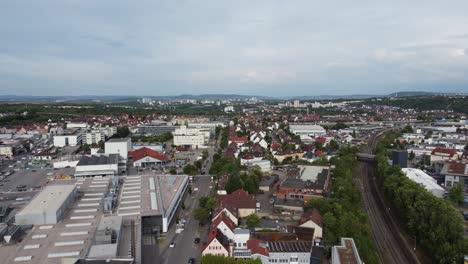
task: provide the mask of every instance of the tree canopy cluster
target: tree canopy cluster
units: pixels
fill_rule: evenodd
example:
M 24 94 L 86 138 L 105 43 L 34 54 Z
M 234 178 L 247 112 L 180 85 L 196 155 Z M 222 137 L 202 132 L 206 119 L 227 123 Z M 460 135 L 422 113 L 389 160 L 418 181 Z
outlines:
M 228 127 L 221 129 L 221 136 L 220 147 L 221 149 L 225 149 L 228 145 L 229 137 L 229 127 Z
M 261 223 L 261 221 L 258 215 L 256 214 L 249 214 L 245 219 L 246 223 L 249 228 L 259 227 Z
M 160 135 L 154 136 L 132 136 L 132 141 L 135 142 L 142 141 L 140 142 L 155 143 L 163 143 L 168 141 L 172 139 L 173 138 L 173 134 L 171 132 L 167 132 Z
M 184 174 L 190 175 L 192 176 L 196 175 L 199 171 L 199 170 L 195 164 L 194 165 L 190 164 L 188 164 L 184 166 L 183 170 Z
M 378 258 L 375 251 L 375 247 L 371 238 L 370 226 L 369 226 L 366 215 L 361 208 L 361 197 L 358 189 L 353 181 L 353 173 L 357 165 L 357 161 L 355 157 L 357 150 L 356 148 L 344 148 L 338 153 L 337 158 L 332 160 L 335 166 L 331 183 L 331 195 L 330 199 L 325 199 L 317 198 L 309 200 L 304 209 L 315 208 L 319 210 L 322 216 L 324 232 L 325 249 L 328 255 L 331 253 L 331 248 L 339 243 L 341 237 L 353 237 L 362 259 L 367 263 L 378 263 Z
M 418 247 L 423 248 L 426 254 L 435 263 L 460 263 L 464 254 L 468 254 L 468 245 L 467 240 L 463 238 L 463 225 L 461 216 L 451 204 L 444 200 L 434 196 L 422 186 L 416 183 L 405 176 L 399 167 L 395 166 L 390 167 L 387 162 L 386 142 L 380 142 L 377 147 L 376 158 L 377 165 L 376 168 L 377 176 L 383 191 L 387 199 L 396 210 L 396 215 L 406 230 L 408 234 L 416 239 Z
M 123 138 L 127 137 L 130 133 L 130 131 L 128 127 L 126 126 L 122 126 L 124 127 L 118 127 L 117 129 L 117 133 L 112 136 L 111 138 Z
M 204 196 L 199 198 L 199 207 L 194 210 L 194 218 L 200 222 L 200 224 L 204 224 L 208 222 L 210 215 L 212 211 L 216 206 L 217 203 L 214 197 Z

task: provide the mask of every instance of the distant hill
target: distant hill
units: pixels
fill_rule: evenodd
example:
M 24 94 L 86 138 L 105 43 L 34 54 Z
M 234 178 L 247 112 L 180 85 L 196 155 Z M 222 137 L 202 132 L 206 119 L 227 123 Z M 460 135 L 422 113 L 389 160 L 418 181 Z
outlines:
M 401 91 L 403 92 L 398 92 L 392 93 L 387 96 L 392 97 L 405 97 L 422 96 L 426 96 L 439 95 L 442 93 L 438 93 L 419 91 Z
M 84 103 L 89 102 L 100 103 L 113 103 L 134 102 L 138 99 L 146 97 L 158 100 L 225 100 L 229 99 L 234 100 L 245 100 L 254 97 L 258 99 L 269 100 L 340 100 L 338 99 L 347 100 L 365 99 L 379 97 L 407 97 L 422 96 L 445 95 L 454 95 L 454 93 L 437 93 L 418 91 L 403 91 L 389 94 L 389 95 L 366 94 L 344 95 L 325 95 L 303 96 L 269 96 L 251 95 L 229 94 L 204 94 L 196 95 L 186 94 L 167 96 L 153 96 L 149 95 L 143 96 L 134 96 L 130 95 L 126 96 L 96 95 L 70 96 L 29 96 L 7 95 L 0 95 L 0 101 L 16 103 L 21 102 L 54 103 Z
M 361 95 L 355 94 L 357 95 L 327 95 L 307 96 L 296 96 L 288 98 L 288 99 L 293 100 L 328 100 L 347 99 L 364 99 L 376 97 L 382 97 L 382 95 L 364 95 L 366 94 Z

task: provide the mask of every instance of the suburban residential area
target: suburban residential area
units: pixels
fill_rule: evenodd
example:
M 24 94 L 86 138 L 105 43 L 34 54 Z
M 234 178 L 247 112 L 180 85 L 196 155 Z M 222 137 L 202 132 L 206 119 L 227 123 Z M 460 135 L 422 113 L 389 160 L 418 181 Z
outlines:
M 64 1 L 3 0 L 0 10 L 0 264 L 468 264 L 468 1 L 264 1 L 175 0 L 163 1 L 68 0 Z
M 425 262 L 430 255 L 429 247 L 439 261 L 447 257 L 445 250 L 423 237 L 429 235 L 424 226 L 453 225 L 459 231 L 451 230 L 438 240 L 451 239 L 449 243 L 454 249 L 451 259 L 462 258 L 455 248 L 464 245 L 468 230 L 468 193 L 465 181 L 468 176 L 468 125 L 465 113 L 432 111 L 419 118 L 420 112 L 399 107 L 386 107 L 388 113 L 380 118 L 374 111 L 382 108 L 369 106 L 366 112 L 352 114 L 349 109 L 355 102 L 325 103 L 296 101 L 273 104 L 257 99 L 244 101 L 224 101 L 216 115 L 145 115 L 129 114 L 85 115 L 78 117 L 50 118 L 45 121 L 27 120 L 25 125 L 8 125 L 4 121 L 0 127 L 2 235 L 1 255 L 9 262 L 62 263 L 73 260 L 118 259 L 127 263 L 227 263 L 231 261 L 247 263 L 379 263 L 388 258 L 405 264 L 418 260 Z M 412 226 L 415 217 L 406 203 L 403 186 L 414 188 L 426 204 L 417 210 L 432 210 L 436 204 L 445 205 L 444 220 L 418 219 L 419 223 L 428 222 L 423 226 Z M 394 227 L 404 232 L 403 238 L 387 237 Z M 388 246 L 399 247 L 408 253 L 403 254 L 386 251 Z M 340 112 L 334 117 L 317 113 L 332 110 Z M 231 104 L 236 111 L 226 112 L 223 104 Z M 3 120 L 13 117 L 10 113 L 3 113 Z M 137 101 L 142 106 L 147 105 L 147 99 Z M 357 100 L 371 104 L 375 99 Z M 188 104 L 197 105 L 206 103 L 195 101 Z M 177 105 L 182 102 L 172 101 L 165 103 Z

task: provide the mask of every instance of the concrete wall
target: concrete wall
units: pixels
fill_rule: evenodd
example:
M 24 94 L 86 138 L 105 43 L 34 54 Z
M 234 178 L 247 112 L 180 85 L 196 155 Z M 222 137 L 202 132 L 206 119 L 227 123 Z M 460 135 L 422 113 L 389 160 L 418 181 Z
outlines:
M 119 142 L 105 142 L 105 153 L 108 154 L 118 154 L 125 159 L 127 159 L 128 155 L 128 151 L 132 150 L 131 149 L 131 140 L 127 140 L 129 141 Z
M 81 144 L 81 135 L 54 135 L 53 139 L 53 143 L 55 147 L 65 147 L 66 145 L 66 140 L 68 137 L 68 146 L 76 146 L 80 144 Z

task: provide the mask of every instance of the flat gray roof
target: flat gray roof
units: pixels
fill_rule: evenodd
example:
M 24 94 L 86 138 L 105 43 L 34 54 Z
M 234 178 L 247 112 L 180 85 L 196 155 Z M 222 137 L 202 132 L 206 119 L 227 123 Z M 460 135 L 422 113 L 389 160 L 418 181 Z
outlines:
M 109 154 L 108 156 L 104 155 L 98 155 L 100 156 L 95 155 L 89 156 L 83 156 L 78 163 L 77 166 L 97 165 L 113 164 L 117 164 L 119 159 L 119 155 L 117 154 Z
M 18 214 L 22 214 L 41 213 L 45 211 L 53 212 L 58 210 L 65 201 L 68 196 L 73 192 L 76 187 L 74 184 L 62 185 L 47 185 L 25 208 L 21 210 Z

